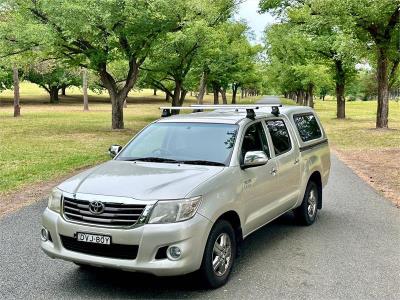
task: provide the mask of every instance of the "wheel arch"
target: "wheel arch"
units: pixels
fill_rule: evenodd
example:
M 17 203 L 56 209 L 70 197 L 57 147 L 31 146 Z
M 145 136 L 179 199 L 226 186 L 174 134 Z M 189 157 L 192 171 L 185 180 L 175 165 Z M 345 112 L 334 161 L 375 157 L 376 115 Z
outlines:
M 308 181 L 308 182 L 312 182 L 311 181 L 317 184 L 318 188 L 318 199 L 319 199 L 317 207 L 318 209 L 322 209 L 322 180 L 321 173 L 318 171 L 314 171 L 311 175 Z
M 220 220 L 224 220 L 229 222 L 232 226 L 234 230 L 236 239 L 237 249 L 236 253 L 239 253 L 240 247 L 243 241 L 243 234 L 242 230 L 240 217 L 238 213 L 234 210 L 230 210 L 223 213 L 223 214 L 218 217 L 215 223 L 219 221 Z

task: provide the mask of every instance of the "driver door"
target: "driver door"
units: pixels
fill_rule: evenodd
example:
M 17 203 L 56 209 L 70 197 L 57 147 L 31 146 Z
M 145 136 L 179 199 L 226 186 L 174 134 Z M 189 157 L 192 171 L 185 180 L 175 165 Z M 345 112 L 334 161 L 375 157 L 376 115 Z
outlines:
M 245 169 L 240 171 L 242 185 L 241 194 L 241 202 L 244 207 L 245 217 L 245 222 L 243 228 L 245 236 L 265 224 L 270 218 L 268 213 L 274 205 L 276 198 L 276 185 L 277 181 L 276 174 L 277 165 L 275 159 L 271 159 L 270 150 L 265 128 L 261 120 L 249 125 L 246 129 L 241 142 L 240 160 L 242 164 L 246 152 L 251 151 L 262 151 L 268 156 L 269 160 L 266 165 Z

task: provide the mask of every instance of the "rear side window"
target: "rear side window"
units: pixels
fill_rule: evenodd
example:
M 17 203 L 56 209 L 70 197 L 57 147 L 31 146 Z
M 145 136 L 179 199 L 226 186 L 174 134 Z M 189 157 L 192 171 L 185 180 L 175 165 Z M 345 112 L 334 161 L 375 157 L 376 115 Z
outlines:
M 275 154 L 278 155 L 282 154 L 290 150 L 291 148 L 291 142 L 289 134 L 287 129 L 283 120 L 270 120 L 266 122 L 274 146 Z
M 320 138 L 322 135 L 321 130 L 319 126 L 315 116 L 311 113 L 309 114 L 295 115 L 294 117 L 294 121 L 298 130 L 300 136 L 303 142 L 309 141 L 311 140 Z

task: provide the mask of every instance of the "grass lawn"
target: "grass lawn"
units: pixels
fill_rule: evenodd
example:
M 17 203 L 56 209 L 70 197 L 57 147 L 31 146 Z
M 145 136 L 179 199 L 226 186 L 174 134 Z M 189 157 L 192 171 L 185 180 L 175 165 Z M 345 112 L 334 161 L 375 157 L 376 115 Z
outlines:
M 117 131 L 111 131 L 111 107 L 106 94 L 98 95 L 90 94 L 90 112 L 83 112 L 81 91 L 77 89 L 67 90 L 67 97 L 61 97 L 61 104 L 49 105 L 48 94 L 36 86 L 28 83 L 21 83 L 21 118 L 12 118 L 12 91 L 5 91 L 0 96 L 0 199 L 11 191 L 28 189 L 32 184 L 53 179 L 70 173 L 74 170 L 90 166 L 109 159 L 107 152 L 108 147 L 114 143 L 124 145 L 138 131 L 150 122 L 160 117 L 159 105 L 169 105 L 164 99 L 164 94 L 160 92 L 158 96 L 153 96 L 153 91 L 147 90 L 140 92 L 132 92 L 128 100 L 128 108 L 124 109 L 125 130 Z M 188 104 L 195 101 L 194 97 L 188 96 Z M 211 94 L 204 99 L 211 104 Z M 249 101 L 254 98 L 247 98 Z

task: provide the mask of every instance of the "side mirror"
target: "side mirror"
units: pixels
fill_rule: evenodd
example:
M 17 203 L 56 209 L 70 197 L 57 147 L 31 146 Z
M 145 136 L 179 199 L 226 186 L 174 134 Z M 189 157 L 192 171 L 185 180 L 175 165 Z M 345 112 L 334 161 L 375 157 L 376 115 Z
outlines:
M 246 168 L 256 167 L 264 165 L 268 162 L 268 158 L 266 154 L 262 151 L 250 151 L 245 154 L 245 155 L 243 163 L 241 166 L 242 169 L 248 169 Z
M 108 151 L 110 156 L 112 157 L 110 158 L 113 158 L 121 151 L 122 147 L 123 146 L 117 145 L 111 145 Z

